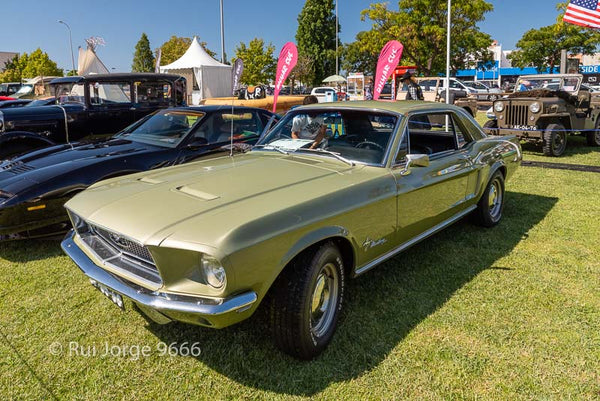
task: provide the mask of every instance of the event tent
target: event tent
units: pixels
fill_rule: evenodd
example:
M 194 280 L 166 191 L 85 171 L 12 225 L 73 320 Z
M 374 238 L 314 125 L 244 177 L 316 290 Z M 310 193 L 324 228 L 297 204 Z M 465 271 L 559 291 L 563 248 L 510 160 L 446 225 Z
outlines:
M 79 47 L 78 63 L 78 69 L 77 74 L 81 76 L 91 74 L 102 74 L 109 73 L 108 69 L 99 58 L 93 49 L 89 47 L 85 50 Z
M 221 63 L 212 58 L 201 46 L 195 36 L 187 51 L 177 60 L 170 64 L 164 66 L 160 66 L 160 73 L 172 73 L 181 75 L 185 77 L 187 81 L 187 89 L 188 99 L 191 95 L 191 100 L 190 104 L 198 105 L 201 100 L 206 98 L 232 96 L 232 66 Z

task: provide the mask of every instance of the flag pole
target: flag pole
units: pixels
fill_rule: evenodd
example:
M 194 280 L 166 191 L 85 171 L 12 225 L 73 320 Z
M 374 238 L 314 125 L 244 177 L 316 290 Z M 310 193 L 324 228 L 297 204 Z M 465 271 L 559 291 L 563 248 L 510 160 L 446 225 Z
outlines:
M 451 0 L 448 0 L 447 24 L 447 41 L 446 58 L 447 56 L 446 65 L 446 80 L 445 84 L 446 90 L 446 103 L 449 104 L 450 102 L 449 75 L 450 77 L 450 51 L 451 37 L 450 33 L 451 25 Z
M 223 0 L 220 0 L 220 15 L 221 35 L 221 63 L 225 63 L 225 53 L 224 34 L 224 28 L 223 7 Z

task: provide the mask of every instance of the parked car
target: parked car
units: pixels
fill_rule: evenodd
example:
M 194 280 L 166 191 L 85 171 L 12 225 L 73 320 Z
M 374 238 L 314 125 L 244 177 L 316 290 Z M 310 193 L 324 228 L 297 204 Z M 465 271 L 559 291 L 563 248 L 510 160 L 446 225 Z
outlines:
M 469 94 L 475 95 L 478 100 L 483 101 L 490 100 L 488 101 L 493 101 L 499 98 L 499 97 L 502 92 L 500 88 L 492 88 L 479 81 L 461 81 L 462 84 L 467 87 L 467 90 Z M 451 81 L 451 89 L 453 83 Z
M 218 152 L 222 146 L 229 144 L 232 126 L 235 142 L 254 143 L 273 114 L 261 109 L 237 107 L 232 111 L 231 106 L 205 106 L 201 107 L 165 109 L 144 118 L 108 140 L 91 143 L 75 143 L 68 145 L 58 145 L 33 152 L 0 164 L 0 240 L 29 238 L 51 235 L 66 231 L 69 226 L 69 221 L 63 206 L 69 198 L 96 182 L 108 178 L 188 162 L 202 156 Z
M 12 100 L 8 100 L 0 101 L 0 109 L 4 109 L 17 107 L 21 107 L 31 102 L 31 100 L 25 99 L 16 99 Z
M 55 79 L 50 84 L 55 95 L 56 105 L 51 107 L 26 107 L 0 111 L 0 161 L 32 150 L 59 144 L 82 140 L 87 137 L 94 138 L 111 135 L 115 133 L 157 109 L 176 106 L 185 105 L 185 78 L 176 75 L 162 74 L 100 74 L 81 77 L 66 77 Z
M 0 96 L 5 96 L 10 97 L 16 93 L 17 93 L 20 88 L 23 84 L 16 82 L 9 82 L 7 83 L 1 83 L 0 86 Z
M 421 88 L 425 101 L 438 102 L 445 102 L 445 91 L 440 90 L 443 85 L 444 77 L 415 77 L 415 79 Z M 450 103 L 462 108 L 472 116 L 475 117 L 477 113 L 477 101 L 474 96 L 470 96 L 464 91 L 461 92 L 453 91 L 450 97 Z M 407 89 L 406 85 L 400 85 L 396 95 L 396 100 L 404 100 L 406 97 Z
M 600 97 L 591 93 L 587 88 L 582 86 L 582 74 L 545 74 L 519 77 L 515 87 L 515 91 L 507 97 L 495 101 L 493 105 L 493 111 L 496 118 L 487 122 L 485 128 L 490 128 L 489 132 L 498 135 L 515 135 L 519 138 L 541 144 L 544 155 L 557 157 L 562 155 L 566 149 L 568 134 L 585 134 L 588 146 L 600 146 Z
M 501 220 L 505 196 L 504 183 L 516 171 L 522 156 L 517 138 L 486 137 L 476 122 L 460 108 L 439 103 L 373 101 L 304 106 L 288 112 L 275 127 L 263 135 L 252 151 L 233 157 L 222 157 L 99 182 L 72 198 L 66 205 L 75 230 L 66 236 L 61 247 L 99 289 L 120 307 L 132 303 L 156 322 L 180 321 L 219 329 L 249 318 L 264 301 L 276 345 L 297 358 L 309 359 L 318 355 L 331 341 L 345 297 L 346 279 L 363 274 L 380 263 L 471 213 L 481 225 L 491 227 Z M 314 139 L 291 139 L 292 126 L 302 121 L 326 125 L 327 139 L 313 150 Z
M 311 90 L 311 95 L 312 95 L 316 96 L 319 102 L 320 103 L 330 101 L 337 101 L 337 91 L 335 88 L 331 87 L 316 87 Z M 329 96 L 329 101 L 328 99 Z

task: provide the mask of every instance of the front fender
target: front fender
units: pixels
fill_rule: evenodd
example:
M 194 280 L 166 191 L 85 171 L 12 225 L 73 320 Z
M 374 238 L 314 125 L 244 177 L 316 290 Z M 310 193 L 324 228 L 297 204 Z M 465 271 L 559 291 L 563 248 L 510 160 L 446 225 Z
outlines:
M 11 141 L 18 141 L 22 140 L 31 141 L 36 141 L 42 143 L 47 145 L 45 146 L 50 146 L 55 144 L 53 141 L 47 138 L 43 137 L 36 133 L 25 131 L 8 131 L 10 132 L 5 132 L 0 135 L 0 145 L 7 145 Z
M 349 236 L 349 232 L 345 228 L 338 226 L 327 226 L 325 227 L 320 227 L 317 229 L 306 234 L 297 241 L 283 256 L 280 262 L 280 266 L 284 267 L 303 251 L 311 246 L 327 239 L 335 237 L 342 237 L 352 242 Z M 354 254 L 354 260 L 356 260 L 356 254 Z

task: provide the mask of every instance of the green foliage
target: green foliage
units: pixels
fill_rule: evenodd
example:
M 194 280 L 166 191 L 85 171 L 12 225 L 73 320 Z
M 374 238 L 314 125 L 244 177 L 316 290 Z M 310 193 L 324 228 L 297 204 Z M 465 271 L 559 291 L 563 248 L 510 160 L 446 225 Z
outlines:
M 248 45 L 242 42 L 235 48 L 235 58 L 241 58 L 244 63 L 244 70 L 240 80 L 243 84 L 252 85 L 263 84 L 268 82 L 273 79 L 276 71 L 276 60 L 273 54 L 275 50 L 275 46 L 270 43 L 266 47 L 263 39 L 253 38 Z
M 304 7 L 298 17 L 298 26 L 296 38 L 299 54 L 309 57 L 313 60 L 311 74 L 306 79 L 314 85 L 318 85 L 328 76 L 336 73 L 335 68 L 336 29 L 335 24 L 334 4 L 333 0 L 306 0 Z
M 142 33 L 141 37 L 135 47 L 135 50 L 132 67 L 132 72 L 153 72 L 155 68 L 155 59 L 151 49 L 149 40 L 146 34 Z
M 374 31 L 362 31 L 357 34 L 356 41 L 344 45 L 342 49 L 342 62 L 341 66 L 343 70 L 351 72 L 364 72 L 368 74 L 375 75 L 375 70 L 378 59 L 379 53 L 385 42 L 378 46 L 379 39 L 373 43 L 368 36 L 374 36 Z
M 345 47 L 345 68 L 357 66 L 362 70 L 374 70 L 373 60 L 377 60 L 380 50 L 386 42 L 393 39 L 398 40 L 405 46 L 401 64 L 414 64 L 423 75 L 431 75 L 445 71 L 446 57 L 447 2 L 440 0 L 400 0 L 399 11 L 389 10 L 387 3 L 375 3 L 362 12 L 362 18 L 373 21 L 372 30 L 357 34 L 357 43 Z M 485 0 L 452 0 L 451 47 L 451 67 L 453 71 L 467 67 L 467 58 L 485 61 L 492 59 L 488 48 L 492 41 L 490 36 L 480 31 L 476 24 L 484 19 L 484 14 L 493 10 L 493 6 Z M 365 68 L 369 63 L 372 68 Z
M 192 42 L 192 38 L 186 37 L 178 37 L 173 34 L 170 39 L 161 46 L 161 65 L 166 65 L 171 63 L 175 61 L 181 57 L 189 47 Z M 203 48 L 211 57 L 215 57 L 216 53 L 207 48 L 207 42 L 201 41 L 199 43 Z
M 559 3 L 556 8 L 560 11 L 555 24 L 535 29 L 528 30 L 516 44 L 518 50 L 514 51 L 510 56 L 511 61 L 513 66 L 522 68 L 529 66 L 535 66 L 541 72 L 549 68 L 553 71 L 555 67 L 560 65 L 561 50 L 565 49 L 568 53 L 575 54 L 593 54 L 600 43 L 600 33 L 594 30 L 563 22 L 562 20 L 567 3 Z
M 26 78 L 32 78 L 38 76 L 63 76 L 64 72 L 62 69 L 58 68 L 57 64 L 49 58 L 48 54 L 39 48 L 29 54 L 25 53 L 19 56 L 16 56 L 5 65 L 6 69 L 4 73 L 0 74 L 0 82 L 18 82 Z

